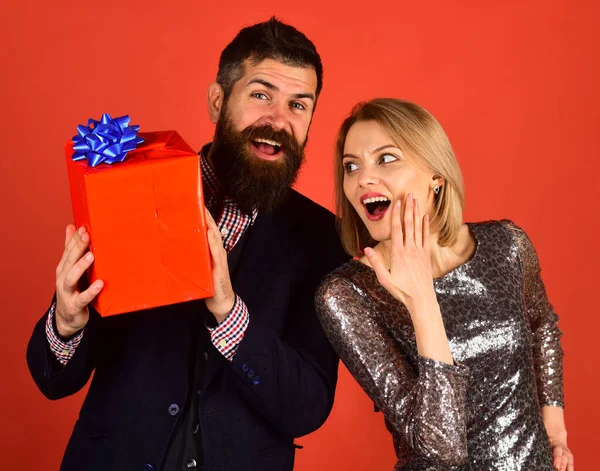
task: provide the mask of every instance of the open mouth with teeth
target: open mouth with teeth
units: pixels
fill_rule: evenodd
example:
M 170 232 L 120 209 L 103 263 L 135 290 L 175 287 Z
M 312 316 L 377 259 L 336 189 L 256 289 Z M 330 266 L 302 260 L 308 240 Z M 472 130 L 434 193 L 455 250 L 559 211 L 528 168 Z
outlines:
M 363 205 L 366 210 L 366 214 L 369 219 L 375 221 L 381 219 L 385 214 L 389 208 L 391 201 L 387 198 L 383 196 L 375 196 L 371 197 L 365 198 L 361 201 Z
M 282 148 L 281 144 L 275 141 L 269 139 L 259 138 L 255 138 L 250 141 L 253 147 L 258 151 L 257 154 L 262 158 L 268 160 L 273 160 L 277 159 L 280 155 Z

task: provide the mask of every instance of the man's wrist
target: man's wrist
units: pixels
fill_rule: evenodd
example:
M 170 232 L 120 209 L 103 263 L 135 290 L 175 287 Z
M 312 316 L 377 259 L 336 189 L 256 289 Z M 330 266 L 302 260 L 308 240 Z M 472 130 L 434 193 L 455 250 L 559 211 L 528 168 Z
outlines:
M 244 302 L 236 295 L 234 305 L 226 319 L 218 325 L 213 327 L 206 325 L 210 333 L 211 341 L 216 348 L 227 360 L 232 361 L 243 338 L 249 323 L 249 316 L 247 308 Z
M 235 303 L 235 297 L 230 300 L 224 302 L 217 306 L 212 306 L 208 309 L 213 315 L 218 324 L 220 324 L 227 319 L 234 307 Z
M 59 314 L 55 313 L 54 319 L 54 323 L 55 331 L 58 336 L 61 340 L 66 342 L 70 340 L 81 329 L 77 329 L 69 326 L 62 323 Z
M 55 332 L 60 340 L 66 342 L 70 341 L 77 333 L 80 329 L 76 330 L 72 329 L 66 330 L 56 325 L 55 328 Z
M 56 325 L 56 304 L 53 304 L 49 311 L 45 327 L 47 340 L 51 350 L 55 357 L 62 365 L 66 365 L 75 353 L 75 351 L 82 339 L 84 331 L 82 327 L 75 335 L 68 339 L 63 339 L 59 334 Z
M 62 321 L 63 317 L 60 313 L 59 315 L 59 309 L 57 305 L 54 312 L 53 321 L 54 331 L 61 340 L 67 342 L 71 340 L 75 335 L 82 330 L 84 326 L 78 327 L 72 326 Z

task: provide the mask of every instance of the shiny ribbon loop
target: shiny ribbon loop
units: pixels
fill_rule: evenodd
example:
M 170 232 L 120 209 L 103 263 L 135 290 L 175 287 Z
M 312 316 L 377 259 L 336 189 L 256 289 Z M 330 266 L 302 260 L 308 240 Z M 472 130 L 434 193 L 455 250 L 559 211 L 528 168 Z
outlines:
M 143 143 L 143 138 L 137 136 L 139 125 L 129 125 L 131 118 L 127 115 L 114 119 L 106 112 L 99 121 L 89 118 L 87 126 L 81 125 L 77 127 L 78 135 L 73 137 L 74 144 L 73 148 L 75 152 L 72 157 L 74 161 L 86 159 L 89 166 L 94 167 L 102 163 L 111 164 L 123 161 L 128 153 L 136 148 L 138 144 Z

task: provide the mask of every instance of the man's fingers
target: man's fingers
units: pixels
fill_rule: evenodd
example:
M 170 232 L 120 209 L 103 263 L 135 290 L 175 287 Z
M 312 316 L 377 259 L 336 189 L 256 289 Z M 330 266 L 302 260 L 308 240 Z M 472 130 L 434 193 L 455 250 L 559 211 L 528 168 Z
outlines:
M 89 252 L 78 260 L 67 272 L 62 283 L 64 288 L 67 292 L 71 293 L 77 290 L 80 279 L 87 269 L 90 267 L 94 260 L 93 254 Z
M 218 228 L 216 223 L 209 210 L 205 206 L 205 214 L 207 222 L 209 227 L 215 229 L 218 233 Z
M 89 286 L 87 289 L 78 295 L 76 299 L 76 303 L 79 308 L 83 309 L 87 307 L 100 292 L 103 288 L 104 284 L 102 280 L 97 280 Z
M 89 234 L 85 230 L 85 228 L 80 228 L 77 232 L 73 239 L 74 242 L 70 249 L 67 253 L 64 261 L 61 268 L 61 272 L 66 272 L 72 268 L 81 258 L 85 254 L 88 249 L 90 241 Z
M 64 241 L 65 248 L 70 240 L 72 239 L 76 231 L 76 228 L 74 224 L 69 224 L 66 226 L 65 237 L 65 243 Z
M 209 227 L 207 230 L 207 237 L 211 254 L 212 259 L 215 260 L 218 252 L 217 250 L 218 248 L 216 242 L 215 230 L 214 229 Z
M 222 320 L 222 316 L 227 315 L 231 310 L 235 301 L 235 297 L 231 283 L 228 268 L 226 251 L 223 247 L 222 239 L 217 227 L 214 223 L 207 229 L 207 235 L 211 252 L 212 272 L 212 277 L 214 289 L 214 297 L 205 299 L 208 310 L 213 313 L 219 322 Z
M 79 239 L 79 231 L 83 230 L 83 226 L 77 231 L 73 231 L 71 235 L 71 231 L 69 227 L 73 225 L 68 225 L 65 232 L 65 236 L 66 240 L 65 247 L 60 260 L 56 268 L 56 278 L 58 279 L 63 269 L 65 261 L 72 248 L 76 243 Z M 69 238 L 69 234 L 71 237 Z
M 224 252 L 222 239 L 216 227 L 207 229 L 207 234 L 209 245 L 210 250 L 213 263 L 213 270 L 216 269 L 220 270 L 223 263 L 223 258 Z
M 70 252 L 75 245 L 79 242 L 80 242 L 81 238 L 82 235 L 87 232 L 84 226 L 80 226 L 75 232 L 74 231 L 71 237 L 67 242 L 66 246 L 65 247 L 65 253 L 66 253 Z

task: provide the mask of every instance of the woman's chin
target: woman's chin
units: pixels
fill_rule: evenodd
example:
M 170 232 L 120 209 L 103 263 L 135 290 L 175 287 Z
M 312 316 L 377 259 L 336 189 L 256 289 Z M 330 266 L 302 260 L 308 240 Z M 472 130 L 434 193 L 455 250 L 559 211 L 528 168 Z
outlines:
M 388 231 L 380 230 L 369 230 L 369 233 L 372 239 L 376 241 L 378 243 L 386 241 L 391 239 L 391 234 L 389 230 Z
M 378 243 L 387 240 L 391 239 L 391 232 L 388 221 L 387 225 L 380 220 L 376 221 L 372 221 L 367 218 L 364 214 L 360 214 L 360 218 L 363 224 L 369 233 L 370 237 Z

